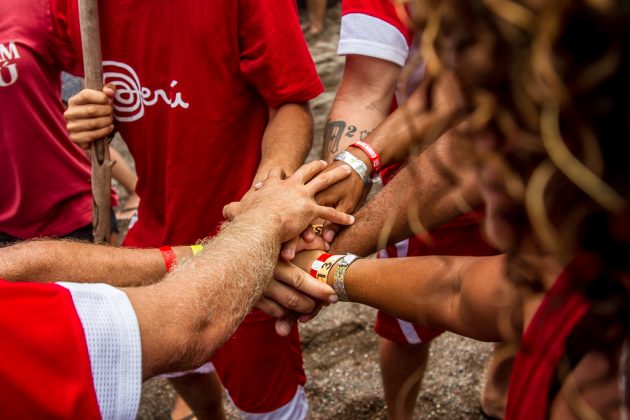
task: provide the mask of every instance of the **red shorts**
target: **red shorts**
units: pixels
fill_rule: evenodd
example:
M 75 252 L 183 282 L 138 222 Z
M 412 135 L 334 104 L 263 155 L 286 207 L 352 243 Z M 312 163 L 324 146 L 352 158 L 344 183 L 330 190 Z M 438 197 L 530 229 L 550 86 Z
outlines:
M 496 255 L 497 251 L 484 240 L 480 226 L 484 216 L 483 212 L 473 211 L 459 217 L 454 220 L 435 229 L 430 232 L 431 241 L 426 241 L 419 237 L 415 236 L 388 247 L 378 253 L 378 258 L 389 258 L 431 255 L 480 256 Z M 382 337 L 400 343 L 418 344 L 427 342 L 443 333 L 443 330 L 436 329 L 397 319 L 379 310 L 375 327 L 376 333 Z
M 275 333 L 275 319 L 258 310 L 254 309 L 244 320 L 233 335 L 213 356 L 212 361 L 222 382 L 234 404 L 249 418 L 305 418 L 308 407 L 302 388 L 306 381 L 302 358 L 302 354 L 297 325 L 289 336 L 281 337 Z

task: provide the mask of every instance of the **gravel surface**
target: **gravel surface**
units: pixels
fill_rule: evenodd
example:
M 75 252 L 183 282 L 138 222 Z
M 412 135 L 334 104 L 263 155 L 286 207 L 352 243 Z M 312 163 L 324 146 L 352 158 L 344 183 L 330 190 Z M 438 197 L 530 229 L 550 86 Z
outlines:
M 386 408 L 383 400 L 378 363 L 378 339 L 373 331 L 375 316 L 374 309 L 355 304 L 343 303 L 326 308 L 314 321 L 301 327 L 305 366 L 308 379 L 306 390 L 310 402 L 312 419 L 373 419 L 386 418 Z M 483 368 L 492 346 L 447 333 L 434 340 L 422 390 L 416 406 L 416 417 L 430 419 L 481 419 L 478 399 L 483 381 Z M 326 91 L 311 103 L 315 120 L 315 143 L 308 159 L 319 158 L 324 123 L 342 73 L 344 59 L 336 55 L 339 26 L 340 6 L 329 9 L 324 33 L 316 39 L 309 40 L 309 45 Z M 175 393 L 166 380 L 154 379 L 144 383 L 139 419 L 168 419 Z M 240 418 L 230 403 L 226 401 L 228 419 Z M 117 143 L 117 147 L 124 152 L 124 147 Z

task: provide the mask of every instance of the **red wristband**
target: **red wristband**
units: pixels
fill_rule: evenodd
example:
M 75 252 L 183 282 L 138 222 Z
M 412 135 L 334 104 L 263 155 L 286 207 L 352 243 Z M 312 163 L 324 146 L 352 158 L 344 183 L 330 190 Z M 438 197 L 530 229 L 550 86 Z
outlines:
M 368 157 L 372 164 L 373 168 L 374 174 L 379 174 L 381 170 L 381 162 L 380 155 L 374 150 L 372 146 L 365 142 L 361 141 L 357 141 L 348 147 L 354 147 L 358 148 L 364 152 Z
M 172 271 L 171 270 L 177 262 L 176 254 L 170 246 L 164 246 L 159 248 L 165 263 L 167 273 L 168 272 Z
M 313 278 L 317 278 L 317 272 L 319 268 L 319 266 L 325 262 L 328 258 L 332 256 L 332 254 L 330 254 L 324 253 L 313 262 L 310 269 L 310 274 Z M 317 262 L 321 262 L 318 265 Z

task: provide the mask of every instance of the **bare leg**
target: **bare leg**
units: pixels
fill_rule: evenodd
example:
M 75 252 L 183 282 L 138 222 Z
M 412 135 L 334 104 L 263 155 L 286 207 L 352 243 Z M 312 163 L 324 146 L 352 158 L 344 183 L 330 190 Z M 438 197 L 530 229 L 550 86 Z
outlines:
M 184 376 L 170 379 L 171 383 L 192 410 L 198 420 L 208 420 L 213 419 L 218 420 L 225 419 L 225 413 L 223 407 L 223 388 L 215 371 L 209 374 L 191 374 Z M 179 420 L 187 415 L 180 416 L 182 405 L 176 401 L 176 405 L 172 414 L 174 419 Z
M 135 192 L 137 181 L 137 177 L 119 153 L 115 149 L 110 146 L 110 158 L 117 163 L 112 168 L 112 177 L 118 181 L 125 189 L 129 193 L 123 209 L 116 214 L 117 218 L 122 219 L 127 219 L 131 217 L 139 205 L 140 199 L 138 195 Z
M 380 347 L 380 362 L 381 374 L 389 418 L 394 420 L 411 419 L 419 392 L 426 367 L 429 353 L 430 343 L 412 344 L 404 344 L 381 338 Z
M 322 32 L 324 25 L 324 21 L 326 12 L 327 0 L 307 0 L 307 6 L 309 17 L 310 24 L 309 31 L 310 35 L 315 35 Z
M 514 360 L 514 355 L 507 344 L 501 343 L 496 343 L 487 367 L 486 378 L 486 382 L 482 393 L 480 402 L 482 411 L 487 417 L 496 418 L 503 418 L 505 413 L 507 390 L 513 364 Z

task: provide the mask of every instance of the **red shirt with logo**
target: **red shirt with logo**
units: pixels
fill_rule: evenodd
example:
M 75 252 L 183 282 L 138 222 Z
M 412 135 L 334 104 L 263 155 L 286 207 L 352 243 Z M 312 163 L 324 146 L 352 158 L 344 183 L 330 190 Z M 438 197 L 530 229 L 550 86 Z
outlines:
M 84 153 L 68 140 L 63 117 L 63 107 L 60 97 L 60 74 L 63 69 L 73 70 L 67 54 L 54 40 L 49 4 L 47 0 L 3 0 L 0 6 L 0 233 L 24 239 L 40 236 L 59 236 L 67 234 L 90 223 L 92 205 L 89 162 Z
M 323 89 L 306 46 L 292 0 L 224 0 L 199 1 L 108 0 L 100 3 L 101 24 L 105 81 L 117 86 L 115 109 L 116 124 L 135 159 L 139 179 L 136 191 L 141 199 L 137 223 L 129 230 L 126 245 L 149 246 L 187 244 L 214 233 L 222 218 L 222 209 L 225 204 L 238 199 L 249 189 L 261 156 L 261 140 L 268 121 L 268 108 L 292 102 L 305 102 L 319 94 Z M 80 56 L 80 38 L 76 0 L 56 0 L 55 16 L 58 32 Z

